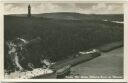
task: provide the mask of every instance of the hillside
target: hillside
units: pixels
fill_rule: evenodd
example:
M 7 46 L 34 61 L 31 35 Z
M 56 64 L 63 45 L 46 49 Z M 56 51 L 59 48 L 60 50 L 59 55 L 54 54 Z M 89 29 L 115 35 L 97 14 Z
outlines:
M 116 41 L 123 41 L 123 24 L 113 23 L 109 21 L 123 21 L 123 15 L 87 15 L 76 13 L 50 13 L 48 14 L 44 14 L 34 15 L 30 18 L 28 18 L 24 15 L 5 15 L 4 20 L 5 30 L 5 42 L 11 40 L 15 39 L 17 37 L 22 37 L 26 39 L 26 40 L 30 40 L 37 37 L 41 37 L 42 39 L 40 47 L 41 49 L 41 53 L 46 56 L 49 56 L 55 60 L 57 60 L 64 57 L 69 56 L 78 52 L 81 50 L 85 50 L 90 48 L 94 48 L 98 46 L 104 45 L 104 44 Z M 107 20 L 105 19 L 110 20 L 106 22 L 102 20 Z

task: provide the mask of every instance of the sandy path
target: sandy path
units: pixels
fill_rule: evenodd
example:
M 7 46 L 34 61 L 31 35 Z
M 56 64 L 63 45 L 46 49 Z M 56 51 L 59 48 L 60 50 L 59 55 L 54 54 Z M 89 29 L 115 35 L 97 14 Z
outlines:
M 76 74 L 74 75 L 78 74 L 81 76 L 79 77 L 85 76 L 86 79 L 86 77 L 93 78 L 99 78 L 97 77 L 102 78 L 110 78 L 108 77 L 113 78 L 122 78 L 123 72 L 123 47 L 121 48 L 119 48 L 115 50 L 105 53 L 101 53 L 103 54 L 101 56 L 87 62 L 80 64 L 76 66 L 72 67 L 71 72 L 72 70 L 72 74 Z M 103 76 L 105 77 L 100 77 Z M 92 77 L 93 76 L 95 77 Z

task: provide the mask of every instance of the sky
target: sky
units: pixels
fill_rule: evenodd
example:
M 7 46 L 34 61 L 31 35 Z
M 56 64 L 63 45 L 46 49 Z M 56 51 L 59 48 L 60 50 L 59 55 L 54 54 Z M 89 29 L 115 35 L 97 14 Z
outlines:
M 31 6 L 31 10 L 32 14 L 50 13 L 55 12 L 73 12 L 85 14 L 122 14 L 123 12 L 123 4 L 121 3 L 30 3 Z M 3 12 L 6 14 L 26 14 L 27 12 L 27 8 L 29 4 L 29 3 L 5 3 L 4 8 L 5 11 Z

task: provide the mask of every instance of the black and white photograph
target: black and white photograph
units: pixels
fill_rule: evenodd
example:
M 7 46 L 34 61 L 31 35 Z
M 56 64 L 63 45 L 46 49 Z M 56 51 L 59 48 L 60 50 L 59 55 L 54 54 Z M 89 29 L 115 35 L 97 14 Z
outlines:
M 124 35 L 124 12 L 123 3 L 109 3 L 99 2 L 95 3 L 91 2 L 85 3 L 77 2 L 52 2 L 31 3 L 25 2 L 27 3 L 4 3 L 4 78 L 7 79 L 123 79 L 124 77 Z

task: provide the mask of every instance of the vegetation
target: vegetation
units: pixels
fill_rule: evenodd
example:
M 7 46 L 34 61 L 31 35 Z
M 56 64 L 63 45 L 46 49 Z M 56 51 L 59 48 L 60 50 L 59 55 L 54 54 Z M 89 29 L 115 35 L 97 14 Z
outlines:
M 123 15 L 87 15 L 72 13 L 64 13 L 66 14 L 60 13 L 56 13 L 52 14 L 53 13 L 49 14 L 34 15 L 30 18 L 27 17 L 23 15 L 24 16 L 12 15 L 6 15 L 4 18 L 5 28 L 4 33 L 5 31 L 5 42 L 12 40 L 13 40 L 18 37 L 19 37 L 23 38 L 27 40 L 31 40 L 37 37 L 39 37 L 42 39 L 41 42 L 40 46 L 37 47 L 40 49 L 32 49 L 35 50 L 39 50 L 42 55 L 50 57 L 53 61 L 61 60 L 62 59 L 77 53 L 82 50 L 86 50 L 88 49 L 97 47 L 106 44 L 117 41 L 123 41 L 123 24 L 121 24 L 110 22 L 113 21 L 123 21 Z M 31 58 L 38 55 L 36 55 L 32 54 L 31 57 Z M 5 54 L 7 54 L 7 50 L 5 47 Z M 59 14 L 61 18 L 57 18 L 57 17 Z M 107 21 L 102 21 L 104 20 L 109 20 Z M 70 20 L 69 18 L 70 16 Z

